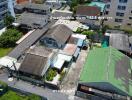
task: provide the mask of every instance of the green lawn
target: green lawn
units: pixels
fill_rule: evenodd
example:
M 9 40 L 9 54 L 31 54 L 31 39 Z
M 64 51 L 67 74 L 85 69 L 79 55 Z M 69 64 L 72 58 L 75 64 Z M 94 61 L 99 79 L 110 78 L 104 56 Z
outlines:
M 39 96 L 33 95 L 28 96 L 22 95 L 13 91 L 9 90 L 9 91 L 5 93 L 5 94 L 0 97 L 0 100 L 41 100 Z
M 0 57 L 2 57 L 8 54 L 13 48 L 0 48 Z

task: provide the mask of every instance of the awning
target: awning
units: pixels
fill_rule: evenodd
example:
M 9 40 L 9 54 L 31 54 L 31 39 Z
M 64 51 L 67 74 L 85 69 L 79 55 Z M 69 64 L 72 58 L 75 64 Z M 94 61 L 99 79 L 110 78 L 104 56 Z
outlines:
M 77 48 L 74 54 L 74 56 L 76 59 L 79 54 L 80 50 L 80 48 Z
M 17 60 L 11 57 L 5 56 L 6 57 L 2 57 L 0 60 L 0 65 L 4 67 L 7 67 L 7 65 L 10 69 L 15 70 L 15 69 L 16 68 L 12 67 L 14 62 L 15 64 Z M 17 67 L 17 69 L 18 69 L 18 68 Z
M 66 60 L 58 58 L 56 62 L 55 62 L 53 67 L 59 69 L 60 70 L 62 68 L 65 61 Z
M 68 55 L 62 54 L 58 54 L 58 58 L 61 59 L 66 60 L 64 61 L 70 62 L 72 58 L 73 57 Z
M 72 34 L 72 37 L 78 38 L 84 40 L 86 39 L 86 35 L 80 34 Z
M 85 40 L 79 39 L 77 43 L 77 46 L 82 47 L 83 45 L 83 41 Z

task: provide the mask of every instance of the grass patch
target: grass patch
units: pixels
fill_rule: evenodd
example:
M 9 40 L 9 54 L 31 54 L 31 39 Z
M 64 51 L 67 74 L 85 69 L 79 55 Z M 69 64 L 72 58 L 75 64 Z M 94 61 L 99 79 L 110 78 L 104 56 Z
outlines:
M 38 96 L 33 94 L 28 96 L 17 93 L 11 90 L 9 90 L 9 91 L 5 93 L 5 94 L 0 97 L 0 100 L 40 100 L 42 99 Z
M 8 54 L 13 48 L 0 48 L 0 57 L 2 57 Z

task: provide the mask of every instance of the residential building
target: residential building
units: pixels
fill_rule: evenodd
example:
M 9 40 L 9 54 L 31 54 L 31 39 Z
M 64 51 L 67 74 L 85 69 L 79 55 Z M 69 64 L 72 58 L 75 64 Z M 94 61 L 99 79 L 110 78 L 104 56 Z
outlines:
M 8 9 L 10 14 L 15 18 L 14 6 L 16 5 L 16 0 L 8 0 Z
M 129 44 L 129 38 L 127 34 L 126 35 L 124 31 L 114 30 L 106 30 L 105 37 L 108 37 L 106 41 L 108 42 L 109 46 L 111 46 L 117 49 L 123 53 L 125 54 L 129 54 L 130 52 L 130 44 L 129 46 L 130 42 Z
M 19 69 L 20 73 L 24 74 L 22 75 L 28 75 L 26 74 L 31 75 L 32 75 L 40 77 L 44 77 L 43 76 L 46 72 L 50 66 L 54 59 L 55 52 L 52 51 L 54 50 L 45 47 L 39 46 L 37 47 L 31 47 L 26 53 L 26 55 L 22 63 L 21 64 Z
M 49 5 L 41 4 L 28 3 L 26 4 L 19 4 L 14 7 L 15 11 L 15 13 L 21 13 L 25 11 L 27 12 L 39 14 L 46 15 L 50 15 L 51 11 L 51 7 Z
M 99 7 L 92 6 L 88 6 L 80 5 L 79 7 L 78 5 L 76 12 L 76 16 L 81 17 L 90 17 L 91 20 L 92 18 L 93 17 L 97 17 L 95 18 L 96 20 L 99 15 L 100 17 L 101 12 L 101 8 Z
M 40 41 L 41 43 L 42 44 L 48 47 L 53 48 L 57 48 L 61 49 L 64 48 L 65 45 L 68 41 L 70 37 L 73 33 L 71 29 L 70 29 L 66 26 L 62 24 L 58 24 L 60 25 L 57 25 L 51 28 L 44 36 Z
M 128 36 L 126 34 L 122 34 L 116 33 L 118 34 L 111 34 L 110 37 L 109 41 L 109 45 L 121 51 L 122 52 L 126 53 L 130 53 L 129 40 Z M 117 40 L 118 40 L 118 41 L 117 42 Z
M 112 17 L 112 19 L 110 18 L 111 19 L 106 19 L 104 23 L 106 25 L 108 25 L 112 28 L 114 28 L 126 30 L 131 30 L 132 26 L 132 0 L 110 0 L 105 4 L 107 4 L 106 7 L 105 16 L 108 17 Z
M 4 27 L 4 23 L 3 20 L 5 16 L 8 12 L 8 0 L 1 0 L 0 3 L 0 29 Z
M 3 20 L 5 16 L 7 13 L 13 15 L 11 16 L 15 17 L 15 15 L 13 7 L 15 4 L 15 0 L 1 0 L 0 3 L 0 29 L 4 27 L 4 24 Z
M 132 59 L 120 52 L 116 49 L 112 47 L 107 47 L 109 48 L 100 48 L 93 50 L 91 50 L 88 54 L 84 67 L 81 73 L 80 78 L 77 89 L 76 95 L 87 99 L 94 100 L 131 100 L 130 97 L 132 97 L 132 76 L 131 78 L 132 72 Z
M 106 5 L 104 2 L 90 2 L 92 3 L 86 5 L 91 6 L 93 6 L 101 8 L 101 15 L 104 13 Z
M 42 29 L 48 22 L 48 16 L 46 15 L 42 15 L 33 13 L 29 13 L 25 12 L 22 14 L 21 15 L 14 23 L 19 24 L 19 25 L 21 28 L 29 30 L 34 29 Z
M 35 42 L 39 40 L 37 39 L 40 39 L 45 33 L 45 32 L 49 29 L 44 27 L 43 29 L 38 29 L 34 31 L 27 37 L 18 45 L 8 54 L 8 56 L 13 58 L 18 59 L 22 56 L 27 49 L 35 43 L 37 43 Z
M 46 15 L 50 14 L 51 10 L 50 6 L 42 4 L 35 4 L 33 3 L 29 4 L 30 3 L 24 5 L 24 7 L 25 11 L 33 13 L 42 14 Z

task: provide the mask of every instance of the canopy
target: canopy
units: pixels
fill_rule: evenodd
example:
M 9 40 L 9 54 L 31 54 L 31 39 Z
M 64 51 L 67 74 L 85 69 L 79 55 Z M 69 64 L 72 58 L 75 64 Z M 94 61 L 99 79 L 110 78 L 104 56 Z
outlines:
M 16 68 L 12 67 L 14 62 L 15 64 L 17 60 L 11 57 L 7 56 L 3 57 L 0 59 L 0 65 L 6 67 L 7 67 L 7 66 L 13 70 L 16 70 L 14 69 Z
M 55 62 L 53 67 L 59 69 L 60 70 L 62 68 L 65 61 L 66 60 L 58 58 L 56 62 Z
M 58 58 L 61 59 L 66 60 L 64 61 L 70 62 L 72 58 L 72 56 L 62 54 L 58 54 Z

